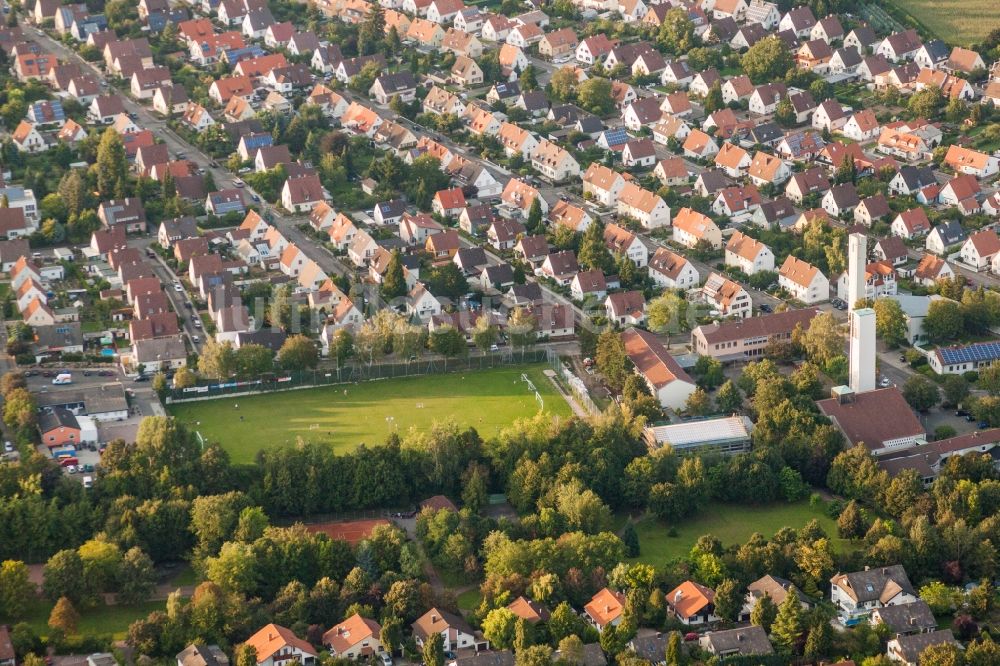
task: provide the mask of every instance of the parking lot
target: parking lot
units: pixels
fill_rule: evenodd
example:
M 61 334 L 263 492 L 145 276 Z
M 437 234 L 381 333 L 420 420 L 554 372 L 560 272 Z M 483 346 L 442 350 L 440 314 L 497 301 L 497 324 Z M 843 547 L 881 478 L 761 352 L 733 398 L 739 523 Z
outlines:
M 128 416 L 122 420 L 96 421 L 97 438 L 95 442 L 77 445 L 75 455 L 78 465 L 65 467 L 70 477 L 81 481 L 99 464 L 101 447 L 114 439 L 134 440 L 142 417 L 162 413 L 149 380 L 138 382 L 126 377 L 117 366 L 96 368 L 69 368 L 50 370 L 26 370 L 28 386 L 32 392 L 42 395 L 67 389 L 82 390 L 98 390 L 102 387 L 115 384 L 122 384 L 129 404 Z M 71 384 L 53 384 L 57 377 L 64 373 L 71 374 Z M 43 455 L 52 457 L 53 453 L 46 444 L 40 444 L 36 449 Z

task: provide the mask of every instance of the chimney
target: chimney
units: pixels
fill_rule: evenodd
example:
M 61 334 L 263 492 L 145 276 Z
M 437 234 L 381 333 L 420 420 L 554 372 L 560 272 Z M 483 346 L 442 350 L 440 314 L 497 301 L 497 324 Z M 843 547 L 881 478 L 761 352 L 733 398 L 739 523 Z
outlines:
M 884 575 L 887 575 L 887 568 L 882 568 L 881 572 L 883 576 Z
M 737 635 L 737 639 L 738 641 L 742 641 L 744 640 L 744 636 L 742 633 L 738 633 Z
M 682 590 L 677 590 L 674 597 L 674 602 L 676 603 L 680 601 L 683 596 L 683 594 Z
M 434 623 L 438 622 L 440 618 L 437 615 L 433 614 L 432 613 L 431 619 L 432 623 Z

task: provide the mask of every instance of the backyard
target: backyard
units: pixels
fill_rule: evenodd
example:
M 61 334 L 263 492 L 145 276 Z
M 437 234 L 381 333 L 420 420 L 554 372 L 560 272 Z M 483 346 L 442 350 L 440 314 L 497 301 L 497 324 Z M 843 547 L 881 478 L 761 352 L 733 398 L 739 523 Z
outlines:
M 632 561 L 659 566 L 674 558 L 687 556 L 699 537 L 706 534 L 714 535 L 726 546 L 743 544 L 756 531 L 769 538 L 782 527 L 800 528 L 813 519 L 817 519 L 831 540 L 833 547 L 839 549 L 846 547 L 847 541 L 837 538 L 836 522 L 827 516 L 822 507 L 813 507 L 807 500 L 791 504 L 779 503 L 761 506 L 728 505 L 713 502 L 695 516 L 673 526 L 677 536 L 668 536 L 669 527 L 648 514 L 636 522 L 635 526 L 640 542 L 640 555 Z
M 258 450 L 293 443 L 300 437 L 305 441 L 328 443 L 338 452 L 347 452 L 362 444 L 373 445 L 382 443 L 392 431 L 404 434 L 412 428 L 427 429 L 434 423 L 452 420 L 462 427 L 473 426 L 484 436 L 491 436 L 517 419 L 534 415 L 539 407 L 535 394 L 521 378 L 525 374 L 541 396 L 545 411 L 556 416 L 570 416 L 570 408 L 543 373 L 544 364 L 376 381 L 172 405 L 170 412 L 199 432 L 206 442 L 216 442 L 229 452 L 234 462 L 251 463 Z
M 131 605 L 99 605 L 93 608 L 80 608 L 79 613 L 78 634 L 87 636 L 110 635 L 117 639 L 124 638 L 130 624 L 138 619 L 144 618 L 153 611 L 166 609 L 166 601 L 160 600 Z M 39 635 L 44 636 L 49 635 L 48 620 L 54 603 L 41 599 L 31 601 L 24 616 L 16 621 L 24 621 Z

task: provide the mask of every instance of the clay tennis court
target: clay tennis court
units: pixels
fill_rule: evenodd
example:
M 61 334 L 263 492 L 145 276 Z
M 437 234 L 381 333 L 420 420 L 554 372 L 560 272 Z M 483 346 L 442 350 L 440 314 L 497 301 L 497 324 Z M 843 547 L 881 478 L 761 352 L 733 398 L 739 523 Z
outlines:
M 387 525 L 391 523 L 386 519 L 375 519 L 369 520 L 327 522 L 311 524 L 305 526 L 308 531 L 314 533 L 324 533 L 332 539 L 342 540 L 354 545 L 370 536 L 373 529 L 379 525 Z

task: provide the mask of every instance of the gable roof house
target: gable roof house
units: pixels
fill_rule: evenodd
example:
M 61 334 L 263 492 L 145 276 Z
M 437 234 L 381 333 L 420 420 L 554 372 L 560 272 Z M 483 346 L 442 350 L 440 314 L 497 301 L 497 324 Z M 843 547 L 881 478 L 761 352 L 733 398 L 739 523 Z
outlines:
M 961 224 L 956 220 L 949 220 L 940 223 L 929 232 L 925 241 L 925 249 L 929 252 L 941 256 L 945 255 L 951 248 L 964 242 L 967 235 Z
M 667 603 L 670 614 L 685 625 L 696 625 L 714 622 L 718 619 L 714 614 L 714 601 L 715 593 L 712 589 L 689 580 L 680 584 L 667 595 Z
M 774 271 L 775 263 L 774 255 L 767 245 L 740 232 L 736 231 L 730 238 L 726 245 L 725 252 L 725 265 L 739 268 L 745 275 L 753 275 L 762 271 Z
M 907 210 L 900 213 L 896 216 L 891 224 L 891 230 L 894 235 L 909 240 L 921 235 L 927 234 L 930 230 L 930 223 L 924 208 L 918 206 Z
M 681 208 L 673 218 L 673 241 L 689 248 L 695 248 L 700 243 L 708 244 L 712 249 L 719 250 L 722 246 L 722 235 L 721 231 L 711 218 L 689 208 Z
M 627 355 L 634 365 L 636 371 L 646 382 L 664 409 L 679 410 L 683 408 L 688 398 L 696 388 L 694 382 L 653 334 L 636 328 L 630 328 L 621 334 Z
M 380 104 L 388 104 L 393 97 L 398 96 L 403 103 L 413 101 L 416 93 L 416 80 L 411 72 L 406 70 L 396 73 L 379 75 L 368 91 L 368 94 Z
M 290 177 L 285 181 L 281 193 L 281 205 L 290 212 L 309 212 L 317 202 L 325 200 L 326 196 L 318 175 L 314 173 L 294 177 Z
M 922 43 L 915 29 L 908 29 L 906 31 L 895 33 L 883 39 L 875 49 L 875 53 L 883 56 L 890 61 L 894 63 L 898 63 L 908 59 L 912 59 L 921 47 Z
M 906 635 L 898 634 L 887 643 L 886 653 L 891 661 L 900 663 L 906 666 L 915 666 L 923 661 L 921 657 L 930 646 L 947 645 L 953 646 L 961 650 L 963 646 L 955 639 L 951 629 L 942 629 L 933 631 Z
M 816 267 L 789 254 L 779 271 L 779 285 L 797 299 L 808 305 L 829 300 L 829 281 L 823 273 Z
M 937 198 L 938 202 L 943 205 L 956 207 L 964 214 L 971 214 L 979 212 L 980 206 L 977 197 L 981 190 L 978 179 L 970 174 L 960 174 L 953 178 L 941 188 Z
M 316 663 L 318 656 L 313 647 L 307 642 L 299 638 L 289 629 L 272 623 L 265 626 L 248 639 L 246 643 L 256 649 L 257 666 L 276 666 L 285 660 L 292 658 L 296 659 L 305 666 L 311 666 Z
M 619 215 L 628 217 L 635 220 L 647 230 L 670 225 L 670 208 L 660 196 L 631 182 L 627 182 L 620 190 L 617 201 L 617 211 Z
M 979 271 L 988 268 L 1000 251 L 1000 238 L 993 229 L 985 229 L 970 235 L 962 246 L 960 253 L 962 263 Z
M 485 640 L 479 638 L 468 624 L 461 617 L 433 608 L 412 623 L 413 637 L 418 646 L 422 646 L 429 637 L 435 633 L 441 634 L 444 640 L 444 649 L 449 650 L 478 647 L 479 645 L 488 646 Z
M 708 277 L 702 287 L 700 296 L 709 306 L 721 316 L 726 317 L 746 318 L 752 316 L 752 301 L 749 293 L 743 288 L 741 284 L 719 273 L 713 272 Z
M 658 247 L 648 262 L 650 276 L 656 285 L 664 288 L 675 289 L 686 289 L 696 286 L 700 280 L 699 272 L 686 258 L 663 247 Z
M 564 286 L 568 286 L 579 271 L 579 266 L 575 255 L 572 250 L 564 250 L 559 252 L 551 253 L 545 258 L 540 267 L 536 270 L 536 274 L 550 278 Z
M 992 176 L 1000 172 L 1000 157 L 956 145 L 950 145 L 943 162 L 958 173 L 970 174 L 980 179 Z
M 334 626 L 323 634 L 323 643 L 330 651 L 331 655 L 342 658 L 357 659 L 374 656 L 384 651 L 380 638 L 381 626 L 373 620 L 364 617 L 356 613 L 344 621 Z

